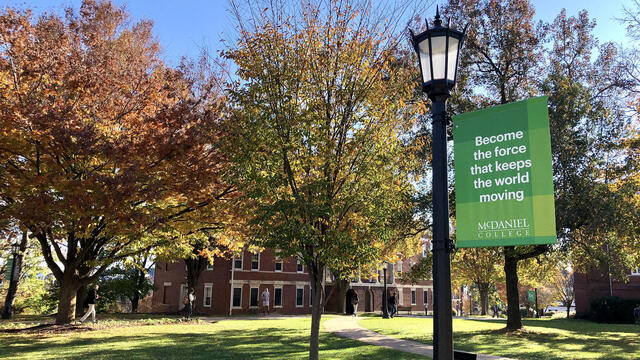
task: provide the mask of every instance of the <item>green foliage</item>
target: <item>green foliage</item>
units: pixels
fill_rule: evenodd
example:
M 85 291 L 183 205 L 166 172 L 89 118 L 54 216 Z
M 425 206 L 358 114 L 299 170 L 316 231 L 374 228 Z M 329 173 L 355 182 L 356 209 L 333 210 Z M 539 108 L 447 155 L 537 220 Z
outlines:
M 433 257 L 431 253 L 426 257 L 421 257 L 408 271 L 402 272 L 398 278 L 400 282 L 415 284 L 423 280 L 428 280 L 432 278 Z
M 640 304 L 640 298 L 633 299 L 629 298 L 622 298 L 614 296 L 606 296 L 592 299 L 587 313 L 582 315 L 586 318 L 594 321 L 608 323 L 616 323 L 631 324 L 635 322 L 633 309 Z
M 126 299 L 131 301 L 137 293 L 140 300 L 149 294 L 155 289 L 152 283 L 145 278 L 139 282 L 140 271 L 136 268 L 126 268 L 122 266 L 118 266 L 108 270 L 100 277 L 98 294 L 102 297 L 97 303 L 97 311 L 116 312 L 121 312 L 122 308 L 117 303 Z

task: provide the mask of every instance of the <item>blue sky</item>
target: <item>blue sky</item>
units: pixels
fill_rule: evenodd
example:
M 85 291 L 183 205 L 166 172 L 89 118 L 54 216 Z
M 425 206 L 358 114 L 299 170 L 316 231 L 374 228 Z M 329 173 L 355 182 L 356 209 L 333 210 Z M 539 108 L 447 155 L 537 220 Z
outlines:
M 203 46 L 212 51 L 224 48 L 221 39 L 232 40 L 235 29 L 234 21 L 227 10 L 227 0 L 114 0 L 114 3 L 126 5 L 134 20 L 149 19 L 154 20 L 154 30 L 164 50 L 164 60 L 173 64 L 177 63 L 182 55 L 196 56 Z M 622 15 L 622 6 L 632 6 L 632 0 L 580 0 L 532 0 L 536 13 L 536 20 L 551 21 L 565 7 L 569 15 L 575 15 L 582 9 L 587 9 L 591 17 L 595 17 L 597 21 L 596 32 L 600 41 L 626 42 L 624 27 L 613 19 Z M 10 6 L 29 7 L 39 13 L 45 11 L 61 12 L 67 5 L 78 7 L 82 0 L 0 0 L 0 7 Z

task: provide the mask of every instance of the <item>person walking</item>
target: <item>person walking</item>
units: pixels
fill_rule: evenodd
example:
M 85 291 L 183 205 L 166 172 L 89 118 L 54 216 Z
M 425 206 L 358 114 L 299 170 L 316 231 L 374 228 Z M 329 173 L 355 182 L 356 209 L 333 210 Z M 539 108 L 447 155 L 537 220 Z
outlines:
M 267 315 L 269 314 L 270 298 L 270 293 L 268 288 L 266 288 L 261 295 L 262 299 L 263 313 Z
M 634 319 L 636 324 L 640 324 L 640 304 L 638 304 L 634 309 Z
M 192 289 L 190 289 L 188 294 L 183 300 L 183 302 L 185 306 L 185 313 L 184 320 L 188 320 L 187 321 L 191 320 L 191 318 L 193 311 L 193 304 L 195 300 L 195 296 Z
M 97 284 L 88 292 L 84 303 L 88 309 L 84 316 L 80 319 L 80 323 L 83 323 L 88 317 L 90 314 L 92 317 L 92 321 L 94 324 L 97 323 L 96 318 L 96 312 L 95 308 L 97 299 L 101 298 L 97 293 L 99 287 Z
M 497 304 L 494 304 L 492 307 L 492 311 L 493 313 L 492 318 L 494 318 L 499 316 L 499 308 Z
M 395 292 L 391 294 L 391 296 L 388 301 L 389 302 L 390 312 L 390 316 L 392 319 L 397 311 L 396 304 L 396 296 Z
M 358 300 L 358 296 L 356 292 L 354 291 L 352 295 L 351 302 L 351 303 L 353 307 L 353 312 L 352 316 L 354 316 L 354 318 L 357 314 Z

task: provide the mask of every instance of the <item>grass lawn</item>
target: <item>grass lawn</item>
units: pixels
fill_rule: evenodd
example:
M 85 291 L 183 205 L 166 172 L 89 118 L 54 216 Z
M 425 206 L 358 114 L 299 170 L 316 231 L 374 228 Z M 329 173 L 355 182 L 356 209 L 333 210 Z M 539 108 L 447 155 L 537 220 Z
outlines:
M 0 359 L 76 358 L 93 359 L 214 359 L 303 359 L 308 357 L 308 337 L 310 326 L 310 317 L 261 320 L 223 320 L 213 323 L 170 324 L 137 326 L 124 326 L 108 328 L 100 330 L 51 335 L 16 334 L 0 333 Z M 331 334 L 320 332 L 320 359 L 424 359 L 424 358 L 364 344 L 353 340 L 343 339 Z
M 454 347 L 459 350 L 503 356 L 518 359 L 640 359 L 640 325 L 630 325 L 599 324 L 581 320 L 563 319 L 523 319 L 524 331 L 516 334 L 506 334 L 503 330 L 507 322 L 496 320 L 471 320 L 453 319 Z M 378 317 L 370 317 L 359 320 L 360 325 L 376 332 L 399 338 L 407 339 L 429 344 L 432 343 L 433 322 L 432 318 L 407 318 L 399 317 L 384 320 Z

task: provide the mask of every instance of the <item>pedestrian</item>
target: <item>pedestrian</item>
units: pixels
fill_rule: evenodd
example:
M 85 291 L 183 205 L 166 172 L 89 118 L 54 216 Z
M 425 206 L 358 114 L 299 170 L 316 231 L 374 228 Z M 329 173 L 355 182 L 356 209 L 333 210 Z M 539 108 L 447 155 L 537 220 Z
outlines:
M 351 301 L 353 308 L 353 312 L 352 316 L 354 316 L 354 318 L 357 314 L 358 300 L 358 296 L 356 292 L 354 291 L 352 295 Z
M 268 315 L 269 314 L 270 296 L 269 290 L 270 289 L 266 288 L 261 295 L 262 298 L 263 312 L 264 313 Z
M 396 294 L 392 292 L 391 296 L 388 301 L 389 302 L 390 310 L 390 317 L 394 317 L 395 313 L 397 312 L 396 303 Z
M 636 304 L 638 305 L 634 308 L 634 319 L 636 324 L 640 324 L 640 304 Z
M 99 286 L 96 284 L 87 294 L 84 304 L 88 309 L 84 316 L 80 319 L 80 323 L 83 323 L 88 317 L 90 314 L 92 317 L 92 321 L 94 324 L 97 323 L 96 318 L 96 313 L 95 308 L 97 299 L 101 298 L 97 293 Z
M 492 307 L 492 311 L 493 313 L 492 318 L 498 317 L 499 313 L 499 309 L 497 304 L 494 304 Z
M 185 306 L 185 311 L 184 320 L 188 320 L 187 321 L 191 320 L 191 318 L 193 311 L 193 305 L 195 300 L 195 296 L 193 292 L 193 289 L 189 289 L 188 296 L 187 294 L 183 300 L 183 302 Z

